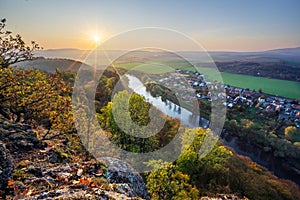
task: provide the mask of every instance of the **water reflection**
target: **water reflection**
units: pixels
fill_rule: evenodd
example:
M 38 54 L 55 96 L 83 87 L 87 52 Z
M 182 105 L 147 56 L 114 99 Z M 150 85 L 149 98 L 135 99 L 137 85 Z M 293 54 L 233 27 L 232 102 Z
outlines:
M 126 74 L 126 76 L 129 80 L 129 88 L 130 88 L 136 93 L 140 95 L 145 97 L 146 101 L 150 103 L 155 107 L 165 114 L 173 118 L 179 119 L 181 123 L 182 123 L 193 128 L 201 126 L 202 127 L 207 128 L 209 124 L 209 120 L 207 120 L 203 118 L 201 118 L 199 114 L 194 114 L 186 109 L 179 106 L 167 100 L 166 101 L 162 101 L 161 97 L 154 97 L 149 93 L 151 92 L 146 91 L 146 88 L 140 80 L 134 76 Z

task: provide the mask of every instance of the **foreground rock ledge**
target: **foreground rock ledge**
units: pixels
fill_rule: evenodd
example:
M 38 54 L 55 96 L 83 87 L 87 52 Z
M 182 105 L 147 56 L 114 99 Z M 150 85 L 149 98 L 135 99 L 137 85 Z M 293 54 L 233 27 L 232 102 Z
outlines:
M 105 164 L 94 159 L 86 160 L 81 159 L 76 161 L 70 159 L 64 159 L 58 158 L 64 154 L 56 150 L 59 149 L 69 150 L 69 146 L 58 141 L 40 141 L 37 137 L 37 130 L 33 130 L 29 125 L 21 124 L 15 124 L 6 120 L 0 119 L 0 199 L 76 199 L 101 199 L 105 200 L 112 199 L 150 199 L 146 186 L 142 178 L 131 166 L 113 158 L 108 158 L 109 162 L 107 168 Z

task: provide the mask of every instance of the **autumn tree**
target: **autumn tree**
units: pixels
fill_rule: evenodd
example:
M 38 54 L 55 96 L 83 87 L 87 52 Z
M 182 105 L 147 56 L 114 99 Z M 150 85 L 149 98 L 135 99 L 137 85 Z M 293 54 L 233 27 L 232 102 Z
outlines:
M 18 34 L 14 36 L 11 31 L 6 30 L 6 19 L 2 19 L 0 22 L 0 67 L 3 68 L 7 68 L 9 65 L 14 64 L 21 61 L 33 59 L 33 52 L 36 50 L 42 49 L 41 48 L 35 41 L 31 41 L 31 46 L 27 46 L 21 36 L 21 35 Z
M 288 126 L 287 128 L 286 126 L 284 133 L 285 133 L 285 137 L 290 140 L 294 140 L 293 139 L 297 133 L 297 128 L 294 126 Z
M 169 165 L 164 164 L 165 167 L 161 167 L 160 169 L 156 169 L 150 172 L 147 176 L 147 187 L 151 197 L 151 199 L 159 200 L 160 199 L 198 199 L 199 192 L 197 188 L 190 184 L 190 179 L 189 175 L 183 173 L 177 170 L 176 169 L 175 165 L 171 164 L 167 164 Z M 159 164 L 160 161 L 153 161 L 149 164 Z
M 98 128 L 98 124 L 95 124 L 92 122 L 96 121 L 96 113 L 94 112 L 93 105 L 96 101 L 93 98 L 93 92 L 94 82 L 90 80 L 89 81 L 82 83 L 78 84 L 78 82 L 75 83 L 76 90 L 73 91 L 73 106 L 72 104 L 73 109 L 73 113 L 75 117 L 76 121 L 79 117 L 80 118 L 80 122 L 77 121 L 77 129 L 78 131 L 82 141 L 86 148 L 88 149 L 94 146 L 93 142 L 94 142 L 93 138 L 98 136 L 94 134 Z
M 7 68 L 0 68 L 0 99 L 1 103 L 0 108 L 0 112 L 3 116 L 16 122 L 23 122 L 35 125 L 42 125 L 49 130 L 58 130 L 62 132 L 66 132 L 71 130 L 72 126 L 71 103 L 71 87 L 63 81 L 58 71 L 53 74 L 47 74 L 38 70 L 23 70 L 9 67 Z
M 111 95 L 115 85 L 117 81 L 117 77 L 111 76 L 113 77 L 108 77 L 104 75 L 102 75 L 97 86 L 95 97 L 95 101 L 96 99 L 99 103 L 99 106 L 95 108 L 98 109 L 102 108 L 100 107 L 106 106 L 109 101 L 111 101 Z M 115 76 L 117 76 L 116 74 Z
M 189 129 L 182 136 L 183 151 L 185 148 L 185 150 L 177 160 L 176 162 L 177 166 L 177 169 L 183 173 L 187 174 L 191 177 L 191 181 L 193 184 L 205 187 L 209 186 L 212 189 L 216 189 L 217 185 L 224 185 L 228 184 L 228 174 L 229 168 L 223 163 L 226 163 L 232 155 L 232 152 L 226 149 L 225 147 L 218 144 L 215 145 L 209 154 L 202 158 L 200 158 L 198 154 L 200 149 L 203 145 L 204 139 L 208 134 L 208 137 L 215 137 L 210 134 L 211 130 L 197 129 Z M 191 141 L 193 141 L 191 145 L 187 146 Z
M 135 134 L 138 134 L 142 136 L 149 132 L 149 128 L 146 126 L 149 121 L 149 110 L 151 106 L 149 103 L 145 102 L 145 99 L 141 96 L 134 93 L 131 95 L 128 91 L 124 90 L 124 91 L 118 93 L 113 97 L 113 102 L 109 102 L 107 106 L 103 107 L 101 110 L 101 114 L 98 114 L 97 117 L 102 127 L 112 133 L 112 140 L 120 147 L 126 150 L 134 152 L 147 152 L 152 150 L 158 147 L 158 141 L 155 136 L 145 137 L 136 137 Z M 156 121 L 162 118 L 157 115 L 155 119 L 152 119 L 155 125 Z M 159 132 L 159 130 L 153 130 L 155 134 Z

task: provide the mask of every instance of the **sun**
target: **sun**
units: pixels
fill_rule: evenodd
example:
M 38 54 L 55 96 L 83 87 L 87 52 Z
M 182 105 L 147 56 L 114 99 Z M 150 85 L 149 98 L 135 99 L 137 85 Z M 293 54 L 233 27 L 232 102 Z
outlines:
M 98 35 L 94 35 L 93 37 L 93 41 L 96 43 L 98 43 L 100 41 L 100 37 Z

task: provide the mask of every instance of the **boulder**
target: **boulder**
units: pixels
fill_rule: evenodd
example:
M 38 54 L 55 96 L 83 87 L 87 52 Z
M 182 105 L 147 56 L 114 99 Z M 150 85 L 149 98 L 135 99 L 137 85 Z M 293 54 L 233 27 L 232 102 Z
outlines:
M 112 183 L 116 183 L 119 192 L 125 194 L 126 192 L 126 196 L 132 197 L 136 197 L 136 196 L 140 197 L 144 199 L 150 199 L 150 197 L 148 193 L 147 188 L 142 178 L 139 173 L 138 173 L 128 164 L 120 160 L 114 158 L 108 157 L 102 159 L 106 163 L 107 167 L 106 178 Z

